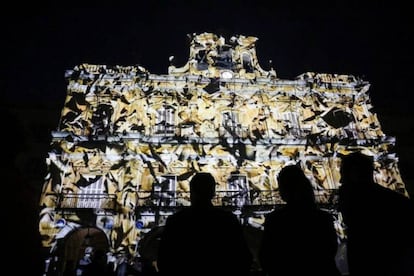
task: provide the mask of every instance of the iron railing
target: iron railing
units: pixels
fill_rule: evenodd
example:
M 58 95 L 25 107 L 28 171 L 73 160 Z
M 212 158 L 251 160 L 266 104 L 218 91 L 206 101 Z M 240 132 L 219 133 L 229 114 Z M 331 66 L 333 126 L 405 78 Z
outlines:
M 212 203 L 217 206 L 241 207 L 246 206 L 262 206 L 281 205 L 285 203 L 280 196 L 279 191 L 271 190 L 243 190 L 239 191 L 229 190 L 224 191 L 217 191 Z M 116 200 L 116 195 L 112 194 L 79 194 L 69 193 L 67 194 L 61 194 L 58 204 L 58 208 L 73 209 L 84 209 L 88 208 L 97 209 L 106 209 L 113 210 L 117 207 Z M 138 198 L 137 206 L 160 207 L 165 207 L 190 206 L 190 193 L 179 191 L 138 191 Z M 315 191 L 316 202 L 321 205 L 336 206 L 338 197 L 336 188 L 327 190 Z
M 58 204 L 58 208 L 75 209 L 82 209 L 86 208 L 101 209 L 109 209 L 113 210 L 116 206 L 116 196 L 112 194 L 79 194 L 70 193 L 66 194 L 61 194 Z
M 278 191 L 276 190 L 242 190 L 240 191 L 229 190 L 225 191 L 217 191 L 215 196 L 212 201 L 215 206 L 233 206 L 237 207 L 248 206 L 257 206 L 280 205 L 285 204 Z M 164 207 L 185 206 L 190 205 L 190 192 L 174 191 L 143 191 L 138 192 L 139 196 L 138 206 L 147 206 L 151 207 L 158 206 Z M 327 189 L 319 191 L 315 191 L 315 197 L 317 204 L 324 205 L 335 206 L 337 203 L 337 189 Z

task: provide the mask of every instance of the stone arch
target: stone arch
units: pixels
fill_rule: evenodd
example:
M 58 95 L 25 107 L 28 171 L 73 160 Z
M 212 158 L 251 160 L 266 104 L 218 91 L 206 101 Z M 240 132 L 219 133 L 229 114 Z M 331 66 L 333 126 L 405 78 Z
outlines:
M 101 250 L 107 253 L 110 249 L 110 244 L 106 235 L 101 229 L 95 227 L 81 226 L 77 228 L 74 228 L 58 241 L 56 253 L 56 257 L 60 260 L 59 262 L 59 267 L 55 268 L 58 272 L 69 275 L 75 275 L 76 268 L 79 261 L 83 256 L 87 247 L 91 247 L 95 250 Z

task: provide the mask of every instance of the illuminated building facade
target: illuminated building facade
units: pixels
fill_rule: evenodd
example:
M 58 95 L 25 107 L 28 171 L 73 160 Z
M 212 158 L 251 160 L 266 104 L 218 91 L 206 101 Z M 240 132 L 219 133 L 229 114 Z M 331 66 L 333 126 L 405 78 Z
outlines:
M 394 138 L 385 135 L 370 102 L 368 82 L 351 75 L 343 75 L 307 72 L 291 80 L 279 79 L 273 68 L 265 70 L 259 65 L 255 47 L 256 37 L 237 35 L 226 41 L 223 37 L 210 33 L 192 34 L 188 62 L 182 67 L 173 66 L 173 57 L 167 75 L 154 75 L 141 66 L 115 66 L 82 64 L 66 72 L 67 83 L 67 95 L 57 130 L 52 132 L 52 142 L 47 160 L 48 170 L 41 198 L 40 230 L 44 247 L 52 261 L 57 260 L 57 270 L 62 271 L 74 268 L 87 246 L 91 244 L 113 254 L 123 253 L 137 255 L 140 251 L 140 243 L 151 230 L 163 225 L 165 218 L 179 208 L 189 205 L 189 180 L 196 171 L 208 171 L 214 175 L 218 184 L 215 204 L 232 209 L 239 217 L 244 226 L 261 230 L 265 214 L 283 202 L 278 195 L 277 174 L 284 165 L 298 162 L 312 181 L 318 200 L 338 218 L 338 235 L 342 235 L 339 214 L 335 210 L 336 191 L 339 186 L 339 156 L 357 150 L 376 157 L 376 179 L 380 184 L 403 193 L 407 193 L 398 168 L 398 159 L 393 152 Z

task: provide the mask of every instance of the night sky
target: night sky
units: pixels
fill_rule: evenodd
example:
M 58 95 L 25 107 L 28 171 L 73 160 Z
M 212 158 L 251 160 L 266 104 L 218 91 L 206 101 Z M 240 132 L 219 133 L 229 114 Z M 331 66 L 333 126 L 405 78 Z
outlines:
M 414 149 L 411 145 L 414 138 L 414 109 L 410 100 L 412 87 L 413 65 L 413 16 L 408 1 L 364 1 L 310 1 L 299 4 L 290 3 L 296 1 L 212 1 L 117 1 L 111 4 L 107 2 L 65 1 L 52 1 L 27 8 L 24 3 L 11 3 L 9 8 L 2 8 L 2 44 L 3 52 L 0 106 L 17 114 L 19 123 L 25 128 L 27 142 L 37 149 L 39 161 L 44 161 L 50 139 L 50 131 L 56 128 L 66 95 L 65 71 L 83 63 L 130 66 L 138 64 L 155 74 L 167 74 L 168 57 L 174 54 L 177 66 L 183 66 L 187 61 L 189 50 L 188 33 L 212 32 L 222 35 L 226 38 L 239 34 L 258 37 L 257 53 L 261 67 L 268 71 L 270 59 L 280 79 L 292 79 L 305 72 L 349 74 L 363 78 L 371 83 L 370 95 L 385 134 L 396 137 L 397 143 L 396 151 L 405 182 L 411 187 L 414 177 L 410 174 L 414 164 L 412 160 Z M 32 169 L 41 172 L 39 168 Z

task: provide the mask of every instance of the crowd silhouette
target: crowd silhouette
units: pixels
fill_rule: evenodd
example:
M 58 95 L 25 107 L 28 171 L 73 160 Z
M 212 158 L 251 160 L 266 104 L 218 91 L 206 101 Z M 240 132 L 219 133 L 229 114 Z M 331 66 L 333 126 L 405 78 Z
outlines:
M 414 227 L 412 223 L 414 212 L 414 202 L 405 195 L 376 183 L 374 179 L 374 163 L 372 158 L 359 152 L 341 156 L 341 177 L 338 198 L 338 212 L 342 215 L 346 236 L 346 256 L 348 267 L 347 271 L 339 270 L 336 260 L 340 240 L 335 227 L 333 214 L 317 205 L 311 180 L 307 178 L 299 164 L 287 165 L 279 173 L 277 177 L 281 198 L 287 203 L 276 208 L 266 216 L 257 254 L 260 268 L 259 275 L 313 275 L 328 276 L 344 275 L 357 276 L 361 275 L 404 276 L 414 275 Z M 234 214 L 212 204 L 216 183 L 214 178 L 209 172 L 199 172 L 194 175 L 190 182 L 190 192 L 191 206 L 183 209 L 168 217 L 166 224 L 162 232 L 157 257 L 157 268 L 160 275 L 196 275 L 202 273 L 209 275 L 252 275 L 258 271 L 252 271 L 253 255 L 246 242 L 240 222 Z
M 244 238 L 241 224 L 235 215 L 229 211 L 213 206 L 212 201 L 215 194 L 216 181 L 210 173 L 201 172 L 194 175 L 190 182 L 190 196 L 191 206 L 181 210 L 168 217 L 162 234 L 158 252 L 157 265 L 160 274 L 167 275 L 249 275 L 252 262 L 252 255 Z
M 278 182 L 280 194 L 282 198 L 286 203 L 285 207 L 278 208 L 267 215 L 264 225 L 264 231 L 259 254 L 260 261 L 265 274 L 270 276 L 275 275 L 323 275 L 330 276 L 341 275 L 336 266 L 335 258 L 338 246 L 337 234 L 334 225 L 333 216 L 328 212 L 318 208 L 311 183 L 304 173 L 299 165 L 288 165 L 281 170 L 278 176 Z
M 374 181 L 374 159 L 359 152 L 355 152 L 342 157 L 340 172 L 341 176 L 341 185 L 339 189 L 339 210 L 342 214 L 346 226 L 347 240 L 348 263 L 350 275 L 414 275 L 414 254 L 413 250 L 414 230 L 413 223 L 414 216 L 412 200 L 400 193 L 380 185 Z
M 229 210 L 213 205 L 212 200 L 215 195 L 216 181 L 210 172 L 197 172 L 190 181 L 190 197 L 191 205 L 183 208 L 168 217 L 159 235 L 155 255 L 148 266 L 153 266 L 154 270 L 140 269 L 140 273 L 120 274 L 125 275 L 259 275 L 267 276 L 304 275 L 332 276 L 347 275 L 405 276 L 414 275 L 414 227 L 412 221 L 414 217 L 414 203 L 409 197 L 376 183 L 374 161 L 370 156 L 355 152 L 341 157 L 340 172 L 341 176 L 338 197 L 337 211 L 341 214 L 345 228 L 347 249 L 346 254 L 348 268 L 345 272 L 339 269 L 336 259 L 340 242 L 332 213 L 321 208 L 316 202 L 313 185 L 299 164 L 288 165 L 282 168 L 277 177 L 280 196 L 287 203 L 277 207 L 265 217 L 262 234 L 258 237 L 258 249 L 254 252 L 249 248 L 240 219 Z M 115 275 L 112 270 L 107 270 L 104 252 L 96 252 L 92 262 L 86 266 L 82 275 Z M 255 255 L 258 259 L 259 271 L 253 268 L 255 264 Z
M 342 216 L 345 228 L 347 249 L 346 256 L 348 266 L 346 271 L 340 270 L 336 259 L 340 242 L 332 213 L 323 209 L 317 204 L 312 183 L 306 176 L 299 164 L 288 165 L 281 169 L 277 178 L 280 195 L 286 204 L 277 207 L 265 217 L 262 234 L 258 237 L 257 252 L 249 248 L 240 220 L 230 211 L 213 205 L 212 200 L 215 195 L 216 182 L 212 174 L 207 172 L 197 172 L 190 181 L 190 205 L 169 216 L 159 236 L 153 272 L 141 270 L 143 275 L 257 275 L 270 276 L 303 275 L 336 276 L 342 275 L 357 276 L 364 275 L 387 276 L 405 276 L 414 275 L 414 227 L 412 223 L 414 216 L 414 202 L 406 196 L 376 183 L 374 177 L 375 167 L 373 158 L 358 152 L 342 156 L 340 170 L 341 174 L 337 210 Z M 85 269 L 84 275 L 111 275 L 104 268 L 104 258 L 98 258 L 97 254 L 94 262 Z M 254 255 L 258 258 L 259 271 L 255 267 Z
M 92 255 L 91 262 L 86 265 L 81 275 L 84 276 L 115 276 L 114 272 L 110 270 L 110 268 L 107 263 L 106 255 L 104 251 L 100 249 L 99 249 L 92 253 Z

